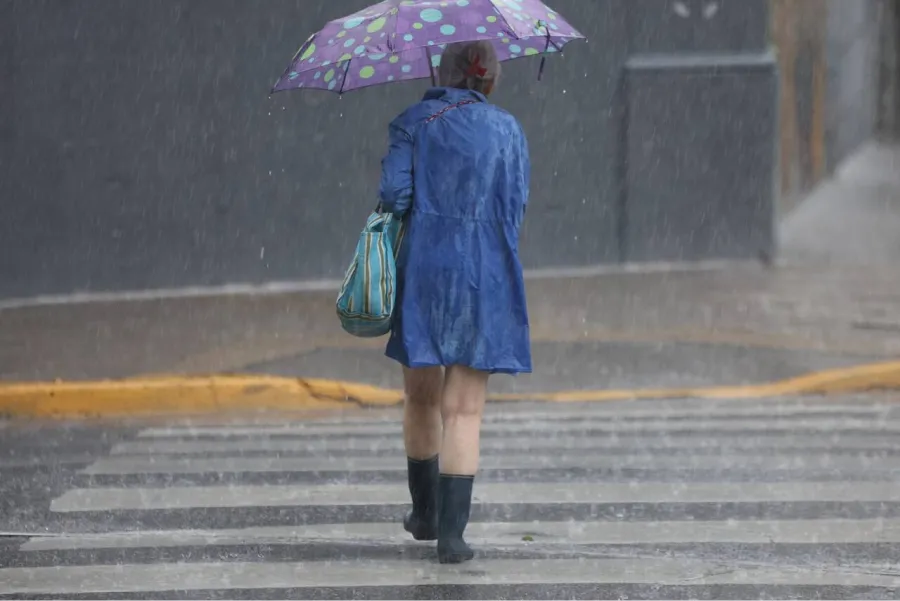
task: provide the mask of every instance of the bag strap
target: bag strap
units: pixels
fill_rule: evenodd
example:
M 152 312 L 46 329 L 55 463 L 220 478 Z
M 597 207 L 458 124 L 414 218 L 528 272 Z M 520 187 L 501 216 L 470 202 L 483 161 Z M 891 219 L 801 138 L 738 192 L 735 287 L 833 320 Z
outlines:
M 424 123 L 429 123 L 435 120 L 440 117 L 447 112 L 458 107 L 470 104 L 478 103 L 478 100 L 468 99 L 470 100 L 464 100 L 447 106 L 441 110 L 427 118 Z

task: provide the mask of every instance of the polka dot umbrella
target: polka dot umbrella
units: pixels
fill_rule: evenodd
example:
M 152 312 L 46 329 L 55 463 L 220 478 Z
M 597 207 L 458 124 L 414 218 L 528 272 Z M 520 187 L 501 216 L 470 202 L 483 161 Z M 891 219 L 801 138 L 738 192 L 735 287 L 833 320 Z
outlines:
M 294 89 L 323 89 L 341 93 L 383 83 L 432 77 L 433 82 L 446 44 L 463 41 L 492 40 L 500 61 L 558 52 L 570 41 L 585 38 L 555 11 L 538 0 L 386 0 L 347 17 L 330 22 L 319 32 L 314 34 L 301 46 L 290 65 L 272 89 L 272 93 Z

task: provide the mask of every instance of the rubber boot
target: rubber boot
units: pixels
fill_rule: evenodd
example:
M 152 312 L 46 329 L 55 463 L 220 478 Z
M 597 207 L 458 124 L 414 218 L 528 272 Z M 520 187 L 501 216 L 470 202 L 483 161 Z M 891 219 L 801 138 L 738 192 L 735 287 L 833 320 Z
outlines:
M 438 506 L 439 466 L 438 456 L 427 460 L 416 460 L 408 458 L 408 480 L 413 509 L 404 519 L 404 529 L 411 534 L 415 540 L 424 541 L 432 541 L 438 539 Z
M 474 552 L 464 540 L 463 535 L 470 516 L 474 476 L 457 476 L 440 474 L 438 539 L 437 548 L 439 562 L 443 564 L 458 564 L 474 558 Z

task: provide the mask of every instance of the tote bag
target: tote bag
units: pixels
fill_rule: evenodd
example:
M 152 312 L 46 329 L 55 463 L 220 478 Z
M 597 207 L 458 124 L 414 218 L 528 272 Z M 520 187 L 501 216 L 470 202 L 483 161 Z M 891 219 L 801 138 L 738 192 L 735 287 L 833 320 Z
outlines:
M 347 271 L 337 299 L 336 308 L 343 329 L 349 334 L 363 338 L 379 337 L 390 332 L 396 297 L 396 260 L 405 230 L 405 223 L 389 214 L 377 210 L 370 215 L 358 241 L 355 255 Z

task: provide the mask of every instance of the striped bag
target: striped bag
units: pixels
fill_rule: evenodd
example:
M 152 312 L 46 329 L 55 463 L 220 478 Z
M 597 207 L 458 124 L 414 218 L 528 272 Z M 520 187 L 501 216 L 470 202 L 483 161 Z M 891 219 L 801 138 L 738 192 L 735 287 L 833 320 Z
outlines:
M 370 215 L 358 241 L 356 253 L 347 271 L 336 302 L 337 313 L 343 329 L 351 335 L 363 338 L 377 337 L 390 333 L 396 295 L 396 260 L 405 230 L 405 222 L 394 218 L 392 214 L 376 211 Z

